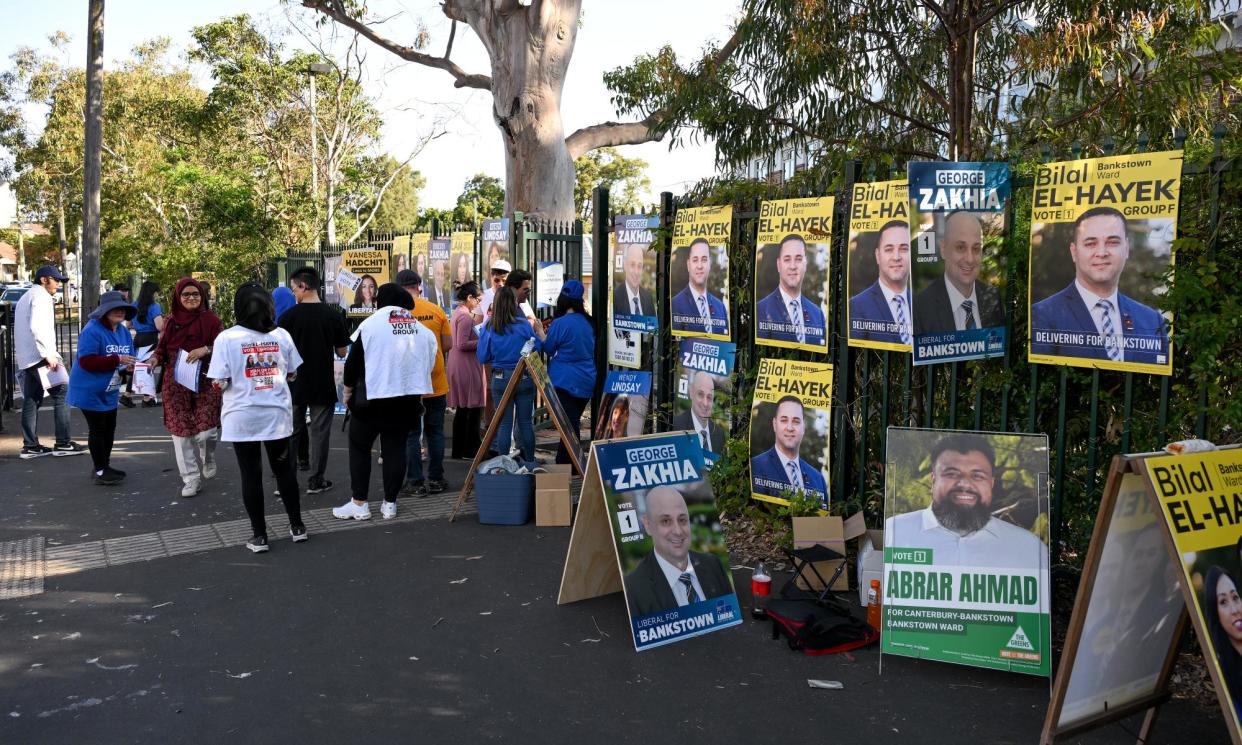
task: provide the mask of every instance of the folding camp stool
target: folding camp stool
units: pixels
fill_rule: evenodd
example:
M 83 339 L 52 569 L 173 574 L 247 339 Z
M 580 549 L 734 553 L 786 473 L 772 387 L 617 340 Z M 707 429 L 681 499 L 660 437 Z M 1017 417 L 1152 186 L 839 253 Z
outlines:
M 823 545 L 816 544 L 805 548 L 791 550 L 783 549 L 791 564 L 794 572 L 781 588 L 780 596 L 787 599 L 811 600 L 824 606 L 847 607 L 839 600 L 829 596 L 832 586 L 844 571 L 846 564 L 844 555 Z M 817 562 L 840 561 L 831 578 L 826 581 L 815 566 Z M 797 587 L 797 581 L 800 576 L 808 586 L 814 586 L 810 576 L 805 574 L 808 570 L 824 589 L 818 593 Z

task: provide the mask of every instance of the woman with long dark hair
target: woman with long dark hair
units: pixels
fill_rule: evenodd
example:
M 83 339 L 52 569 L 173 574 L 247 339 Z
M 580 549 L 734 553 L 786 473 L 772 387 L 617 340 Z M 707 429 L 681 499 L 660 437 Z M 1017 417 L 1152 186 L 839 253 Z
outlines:
M 590 402 L 597 376 L 594 357 L 595 341 L 593 322 L 585 310 L 583 300 L 585 290 L 581 282 L 572 279 L 565 282 L 556 303 L 553 320 L 543 342 L 543 351 L 549 357 L 548 368 L 549 377 L 574 430 L 568 434 L 574 441 L 578 442 L 582 414 Z M 563 442 L 558 449 L 556 462 L 564 464 L 572 462 Z
M 498 406 L 523 353 L 538 349 L 539 343 L 529 322 L 520 314 L 515 292 L 511 287 L 502 287 L 497 291 L 491 310 L 491 315 L 484 325 L 476 351 L 479 363 L 490 366 L 489 383 L 492 401 Z M 517 440 L 522 459 L 529 465 L 535 465 L 535 441 L 533 423 L 534 383 L 525 371 L 515 388 L 515 394 L 502 414 L 500 424 L 492 444 L 494 451 L 498 448 L 508 449 L 516 416 Z
M 132 321 L 132 325 L 135 332 L 133 343 L 134 350 L 139 350 L 156 344 L 165 324 L 162 307 L 157 299 L 160 288 L 156 282 L 148 280 L 141 284 L 136 305 L 137 309 Z M 160 394 L 164 367 L 157 366 L 152 369 L 156 392 L 156 396 L 144 396 L 143 406 L 154 406 L 162 401 Z
M 155 352 L 155 358 L 167 366 L 176 364 L 180 351 L 185 350 L 188 362 L 202 361 L 196 392 L 172 380 L 174 376 L 166 376 L 162 392 L 164 404 L 163 417 L 165 427 L 172 437 L 178 470 L 182 480 L 181 497 L 190 498 L 199 493 L 203 480 L 214 478 L 217 471 L 214 453 L 219 432 L 222 401 L 221 391 L 208 383 L 206 372 L 212 358 L 213 346 L 223 327 L 219 318 L 207 308 L 207 290 L 200 281 L 187 277 L 177 282 L 172 299 L 172 309 Z
M 1236 580 L 1222 567 L 1214 565 L 1207 572 L 1203 588 L 1202 606 L 1209 636 L 1213 645 L 1224 681 L 1238 717 L 1242 720 L 1242 600 Z
M 116 425 L 116 415 L 121 385 L 120 376 L 123 369 L 134 364 L 132 340 L 124 322 L 134 317 L 136 308 L 125 301 L 120 292 L 110 291 L 101 296 L 100 303 L 79 335 L 77 357 L 71 372 L 66 401 L 69 405 L 81 410 L 88 426 L 88 445 L 93 464 L 94 484 L 107 486 L 118 484 L 125 478 L 125 472 L 112 468 L 110 464 Z
M 352 307 L 374 309 L 376 305 L 377 284 L 375 278 L 369 274 L 363 274 L 355 293 Z
M 449 391 L 447 405 L 454 408 L 451 457 L 472 460 L 481 446 L 480 425 L 485 400 L 483 369 L 476 354 L 479 338 L 474 327 L 473 312 L 480 302 L 482 294 L 477 283 L 469 281 L 458 288 L 456 297 L 458 304 L 451 321 L 452 343 L 448 359 Z
M 241 475 L 243 504 L 252 526 L 253 536 L 245 546 L 252 552 L 261 553 L 269 550 L 264 508 L 262 453 L 266 451 L 270 468 L 276 477 L 280 495 L 288 517 L 293 542 L 306 541 L 307 535 L 300 508 L 300 495 L 290 445 L 292 430 L 292 402 L 289 384 L 302 360 L 288 332 L 276 326 L 274 303 L 269 292 L 257 283 L 249 282 L 238 288 L 234 301 L 234 316 L 237 324 L 219 334 L 215 341 L 208 375 L 214 386 L 224 390 L 221 420 L 222 441 L 232 442 Z M 247 368 L 247 360 L 251 355 L 264 358 L 269 364 Z

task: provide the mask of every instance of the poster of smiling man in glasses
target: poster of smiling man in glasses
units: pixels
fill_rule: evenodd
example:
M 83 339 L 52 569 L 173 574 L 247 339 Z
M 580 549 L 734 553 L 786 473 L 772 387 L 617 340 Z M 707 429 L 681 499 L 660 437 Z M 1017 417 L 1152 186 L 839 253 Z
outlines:
M 1048 450 L 1046 436 L 892 428 L 888 429 L 885 499 L 883 652 L 1044 676 L 1050 675 L 1050 618 L 1047 545 L 1048 513 L 1047 497 Z

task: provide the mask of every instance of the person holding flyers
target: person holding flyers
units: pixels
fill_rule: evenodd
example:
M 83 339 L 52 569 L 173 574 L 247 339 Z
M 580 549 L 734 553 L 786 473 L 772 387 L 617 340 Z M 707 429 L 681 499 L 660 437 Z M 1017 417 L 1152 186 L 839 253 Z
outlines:
M 586 313 L 583 300 L 585 289 L 580 281 L 569 280 L 564 283 L 555 307 L 554 319 L 547 331 L 541 350 L 548 356 L 548 375 L 575 432 L 565 433 L 577 441 L 580 430 L 582 413 L 590 403 L 596 382 L 594 325 L 590 315 Z M 555 459 L 558 464 L 571 464 L 570 454 L 561 442 Z
M 723 429 L 712 421 L 712 416 L 716 383 L 715 376 L 705 371 L 695 370 L 690 373 L 688 384 L 688 391 L 691 402 L 690 408 L 674 417 L 672 423 L 673 429 L 690 430 L 696 434 L 704 451 L 717 454 L 723 452 L 725 437 Z
M 69 407 L 66 403 L 67 384 L 60 383 L 45 389 L 40 372 L 41 367 L 55 374 L 64 364 L 57 348 L 54 294 L 68 278 L 52 265 L 45 265 L 37 270 L 34 277 L 35 285 L 21 297 L 13 308 L 13 351 L 20 377 L 23 394 L 21 421 L 23 444 L 19 458 L 29 459 L 52 455 L 60 457 L 86 454 L 87 448 L 71 440 Z M 51 400 L 55 430 L 55 442 L 52 448 L 40 444 L 37 432 L 38 411 L 46 397 Z
M 760 337 L 775 341 L 794 342 L 819 346 L 824 345 L 826 323 L 822 309 L 802 295 L 802 284 L 806 270 L 806 242 L 801 235 L 791 234 L 784 237 L 780 243 L 776 262 L 779 280 L 777 288 L 757 303 L 756 312 Z
M 731 594 L 733 587 L 718 558 L 710 554 L 691 551 L 692 531 L 685 499 L 677 489 L 669 486 L 658 486 L 647 492 L 641 520 L 644 530 L 652 539 L 652 551 L 624 578 L 625 592 L 632 619 Z
M 498 406 L 525 350 L 537 351 L 540 346 L 530 323 L 519 316 L 517 296 L 512 287 L 504 286 L 497 293 L 490 317 L 484 325 L 476 352 L 479 362 L 488 368 L 491 401 Z M 522 459 L 528 465 L 535 465 L 533 414 L 535 386 L 528 373 L 523 372 L 513 396 L 501 417 L 501 422 L 493 440 L 493 446 L 508 448 L 516 416 L 517 439 Z M 488 457 L 499 454 L 493 450 Z
M 132 338 L 123 322 L 133 319 L 137 309 L 123 298 L 120 292 L 112 291 L 103 294 L 97 307 L 79 336 L 77 355 L 69 380 L 67 404 L 81 410 L 88 426 L 88 445 L 93 465 L 94 484 L 107 486 L 119 484 L 126 476 L 125 472 L 112 468 L 110 462 L 114 439 L 121 384 L 121 370 L 134 365 Z
M 474 326 L 473 311 L 481 301 L 481 292 L 477 283 L 470 280 L 457 289 L 458 305 L 451 318 L 452 340 L 447 366 L 449 384 L 448 405 L 454 408 L 451 457 L 458 459 L 473 459 L 481 445 L 480 428 L 484 403 L 484 373 L 476 353 L 479 339 Z
M 802 492 L 819 496 L 826 506 L 826 482 L 821 472 L 799 456 L 806 429 L 804 405 L 798 397 L 787 394 L 777 402 L 771 422 L 775 438 L 773 447 L 751 459 L 753 486 L 755 493 L 779 497 L 782 491 Z
M 1128 226 L 1124 214 L 1111 207 L 1095 207 L 1086 211 L 1075 221 L 1069 250 L 1076 277 L 1066 288 L 1032 305 L 1031 312 L 1032 353 L 1163 365 L 1168 356 L 1168 328 L 1164 317 L 1159 311 L 1118 292 L 1119 280 L 1129 256 Z
M 1047 566 L 1047 546 L 1032 532 L 992 516 L 991 508 L 994 488 L 995 450 L 985 437 L 967 433 L 956 433 L 943 436 L 931 450 L 931 504 L 927 508 L 891 517 L 886 521 L 885 545 L 906 548 L 928 548 L 933 550 L 937 564 L 1001 568 L 1031 568 Z M 1040 560 L 1036 566 L 1032 558 L 1038 556 Z
M 301 513 L 300 496 L 290 440 L 293 431 L 292 402 L 289 384 L 303 360 L 287 331 L 276 326 L 274 303 L 270 293 L 257 283 L 249 282 L 238 288 L 234 301 L 234 314 L 237 324 L 221 332 L 216 338 L 207 375 L 223 393 L 221 420 L 221 441 L 232 442 L 242 480 L 242 500 L 254 534 L 245 547 L 253 553 L 263 553 L 269 550 L 264 508 L 262 454 L 266 450 L 269 466 L 275 475 L 290 526 L 290 537 L 295 543 L 308 540 Z M 247 358 L 256 355 L 272 355 L 272 366 L 246 369 Z
M 944 235 L 939 245 L 944 271 L 942 279 L 935 279 L 914 298 L 914 334 L 919 335 L 1003 326 L 1005 319 L 998 291 L 992 285 L 978 280 L 984 249 L 982 224 L 977 213 L 957 210 L 946 216 L 944 226 Z
M 644 264 L 646 252 L 641 244 L 630 244 L 625 247 L 623 259 L 624 281 L 615 285 L 613 289 L 613 315 L 656 316 L 655 297 L 651 291 L 640 286 L 644 271 Z
M 1203 587 L 1203 614 L 1207 624 L 1207 630 L 1216 654 L 1222 676 L 1238 717 L 1242 719 L 1242 597 L 1240 597 L 1236 580 L 1222 567 L 1214 565 L 1207 571 Z
M 912 342 L 912 309 L 909 285 L 910 263 L 910 248 L 909 225 L 905 220 L 894 220 L 883 225 L 877 235 L 877 241 L 874 253 L 879 275 L 876 282 L 850 299 L 850 338 L 908 345 Z
M 133 349 L 137 350 L 154 345 L 158 342 L 166 322 L 163 309 L 157 299 L 160 289 L 156 282 L 147 280 L 140 285 L 137 303 L 137 311 L 131 323 L 135 332 Z M 143 407 L 153 407 L 161 402 L 162 381 L 167 363 L 157 365 L 152 369 L 157 395 L 143 397 Z M 124 401 L 129 406 L 133 406 L 132 401 Z
M 721 300 L 708 292 L 707 285 L 711 269 L 711 246 L 705 238 L 696 238 L 692 242 L 687 253 L 688 286 L 671 299 L 672 329 L 707 334 L 726 334 L 729 327 L 727 309 Z

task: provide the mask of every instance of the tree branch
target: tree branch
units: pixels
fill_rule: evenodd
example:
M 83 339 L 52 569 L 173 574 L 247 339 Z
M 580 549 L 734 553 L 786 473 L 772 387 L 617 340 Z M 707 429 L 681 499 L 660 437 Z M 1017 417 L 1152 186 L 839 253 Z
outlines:
M 455 80 L 455 87 L 462 88 L 467 87 L 490 91 L 492 87 L 491 76 L 467 73 L 446 56 L 438 57 L 423 53 L 410 46 L 402 45 L 376 32 L 366 23 L 348 13 L 344 6 L 343 0 L 302 0 L 303 6 L 314 10 L 355 31 L 377 45 L 408 61 L 448 72 Z

